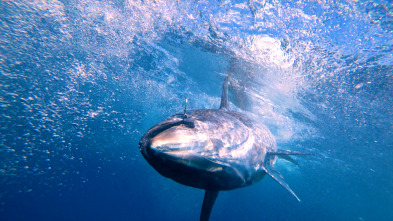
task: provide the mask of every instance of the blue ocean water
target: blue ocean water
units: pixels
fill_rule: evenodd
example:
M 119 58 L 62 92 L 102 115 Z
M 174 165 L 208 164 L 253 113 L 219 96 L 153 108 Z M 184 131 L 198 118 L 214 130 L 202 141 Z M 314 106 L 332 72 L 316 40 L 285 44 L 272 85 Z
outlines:
M 231 108 L 253 116 L 268 126 L 277 139 L 279 148 L 314 153 L 312 157 L 297 158 L 300 167 L 279 160 L 275 166 L 302 201 L 298 202 L 284 189 L 269 177 L 250 187 L 220 193 L 211 215 L 211 220 L 393 220 L 393 4 L 390 0 L 346 1 L 146 1 L 121 0 L 33 1 L 0 1 L 0 220 L 198 220 L 204 191 L 181 185 L 159 175 L 143 158 L 138 148 L 138 141 L 149 128 L 172 114 L 183 111 L 185 99 L 189 101 L 189 109 L 218 108 L 224 76 L 228 71 L 232 71 Z

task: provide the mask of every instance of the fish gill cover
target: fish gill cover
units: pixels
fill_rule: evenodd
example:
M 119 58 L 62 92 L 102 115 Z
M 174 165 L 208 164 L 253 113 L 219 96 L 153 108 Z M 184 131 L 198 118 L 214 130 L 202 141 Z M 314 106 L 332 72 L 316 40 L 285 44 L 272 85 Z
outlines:
M 293 188 L 304 201 L 299 205 L 267 179 L 253 187 L 221 194 L 211 220 L 371 220 L 392 219 L 393 187 L 392 170 L 393 142 L 393 4 L 389 1 L 119 1 L 38 1 L 0 1 L 0 220 L 174 220 L 186 220 L 198 216 L 200 205 L 200 192 L 177 184 L 158 175 L 144 161 L 138 150 L 138 140 L 147 129 L 171 114 L 183 111 L 185 98 L 189 100 L 189 109 L 218 108 L 220 100 L 221 87 L 226 71 L 233 72 L 231 83 L 231 108 L 251 115 L 268 126 L 275 136 L 280 148 L 313 152 L 317 157 L 301 160 L 301 169 L 281 161 L 277 164 Z

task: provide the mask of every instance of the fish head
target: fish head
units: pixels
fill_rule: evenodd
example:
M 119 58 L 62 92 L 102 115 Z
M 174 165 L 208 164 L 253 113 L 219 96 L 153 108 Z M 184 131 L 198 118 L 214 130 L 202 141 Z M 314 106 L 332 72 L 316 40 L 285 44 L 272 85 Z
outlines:
M 203 143 L 197 135 L 197 130 L 195 127 L 195 119 L 188 115 L 182 114 L 176 114 L 166 119 L 162 122 L 156 125 L 146 132 L 139 142 L 139 147 L 143 155 L 147 161 L 161 153 L 169 155 L 190 152 L 195 149 L 197 144 Z
M 212 141 L 209 137 L 209 131 L 206 127 L 206 122 L 199 116 L 194 115 L 192 114 L 177 114 L 170 117 L 148 130 L 139 143 L 140 150 L 145 159 L 162 175 L 185 185 L 191 186 L 204 189 L 230 189 L 234 186 L 238 186 L 245 182 L 243 177 L 232 167 L 226 163 L 211 156 L 209 149 L 212 145 Z
M 177 123 L 159 133 L 151 139 L 150 148 L 154 149 L 160 152 L 171 154 L 181 155 L 183 152 L 184 156 L 193 152 L 202 152 L 208 141 L 206 134 L 200 131 L 198 127 L 195 126 L 195 119 L 188 118 L 177 121 L 178 116 L 173 117 L 175 118 L 170 118 L 170 120 L 176 119 Z

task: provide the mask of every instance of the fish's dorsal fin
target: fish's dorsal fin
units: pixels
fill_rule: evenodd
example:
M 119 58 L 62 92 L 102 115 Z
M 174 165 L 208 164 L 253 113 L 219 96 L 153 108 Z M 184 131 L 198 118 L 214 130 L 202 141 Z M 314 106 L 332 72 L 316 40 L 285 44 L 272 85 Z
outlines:
M 219 110 L 220 109 L 228 109 L 228 88 L 229 78 L 229 74 L 227 74 L 224 81 L 222 92 L 221 102 Z
M 218 195 L 219 191 L 215 190 L 205 190 L 204 200 L 203 203 L 200 217 L 200 221 L 208 221 L 214 204 Z

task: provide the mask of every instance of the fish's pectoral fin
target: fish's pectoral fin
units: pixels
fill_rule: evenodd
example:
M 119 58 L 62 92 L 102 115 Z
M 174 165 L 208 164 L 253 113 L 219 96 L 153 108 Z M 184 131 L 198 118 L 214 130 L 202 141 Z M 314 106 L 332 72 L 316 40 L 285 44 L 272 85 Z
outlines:
M 266 164 L 264 167 L 265 172 L 275 180 L 282 186 L 287 190 L 300 202 L 300 199 L 298 197 L 289 186 L 285 181 L 282 175 L 269 164 Z
M 300 200 L 297 196 L 285 181 L 283 177 L 273 166 L 272 160 L 275 159 L 272 157 L 276 156 L 280 157 L 293 163 L 297 165 L 299 164 L 294 160 L 294 159 L 289 156 L 294 155 L 312 155 L 312 154 L 293 151 L 283 150 L 278 150 L 274 152 L 269 152 L 266 154 L 266 158 L 264 164 L 264 168 L 265 172 L 275 180 L 288 191 L 300 202 Z
M 299 163 L 294 159 L 288 155 L 279 155 L 278 157 L 294 164 L 299 167 Z
M 208 221 L 214 204 L 218 195 L 219 191 L 215 190 L 205 190 L 205 193 L 202 208 L 200 217 L 200 221 Z
M 273 152 L 268 152 L 269 155 L 283 156 L 287 155 L 285 156 L 292 155 L 315 155 L 311 153 L 305 153 L 296 151 L 282 150 L 277 150 Z
M 271 156 L 277 156 L 283 159 L 293 163 L 298 166 L 299 166 L 298 162 L 290 156 L 293 155 L 314 155 L 310 153 L 305 153 L 294 151 L 282 150 L 278 150 L 274 152 L 268 152 L 267 154 Z

